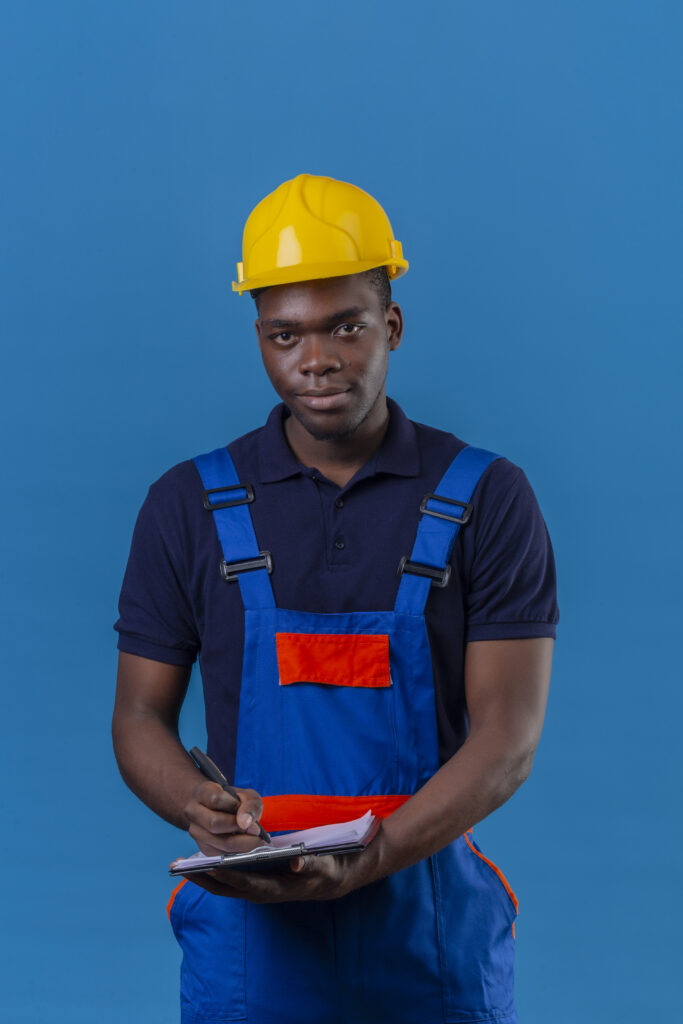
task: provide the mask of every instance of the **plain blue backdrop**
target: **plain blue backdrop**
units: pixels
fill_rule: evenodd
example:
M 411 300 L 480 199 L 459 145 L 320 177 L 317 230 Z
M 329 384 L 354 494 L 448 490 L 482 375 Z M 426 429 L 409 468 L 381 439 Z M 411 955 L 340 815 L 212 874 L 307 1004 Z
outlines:
M 389 391 L 411 416 L 508 455 L 526 470 L 544 512 L 558 559 L 561 617 L 546 726 L 530 781 L 477 831 L 482 846 L 504 868 L 519 896 L 517 1000 L 522 1024 L 672 1021 L 680 1004 L 680 791 L 681 338 L 682 14 L 677 2 L 343 2 L 35 2 L 5 6 L 1 43 L 3 456 L 3 737 L 2 1019 L 12 1024 L 166 1023 L 177 1019 L 178 951 L 165 918 L 168 860 L 188 850 L 188 840 L 140 805 L 119 780 L 108 737 L 117 656 L 112 623 L 135 516 L 150 483 L 171 465 L 260 425 L 275 399 L 258 361 L 251 300 L 230 293 L 244 219 L 254 204 L 283 180 L 305 170 L 353 181 L 381 199 L 412 267 L 394 290 L 406 313 L 406 340 L 392 358 Z M 195 672 L 182 729 L 188 744 L 203 741 L 200 682 Z

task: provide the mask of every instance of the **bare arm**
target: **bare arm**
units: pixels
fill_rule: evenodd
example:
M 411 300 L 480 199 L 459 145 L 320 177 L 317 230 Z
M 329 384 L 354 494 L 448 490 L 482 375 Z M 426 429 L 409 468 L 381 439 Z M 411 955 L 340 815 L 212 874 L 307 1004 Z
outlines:
M 384 821 L 384 866 L 392 872 L 434 853 L 491 813 L 511 796 L 529 775 L 543 724 L 550 677 L 553 643 L 551 638 L 472 642 L 467 646 L 465 668 L 466 699 L 470 718 L 470 733 L 462 747 L 411 800 Z
M 384 821 L 376 838 L 361 855 L 298 858 L 290 874 L 260 875 L 225 871 L 193 878 L 211 891 L 225 896 L 240 896 L 258 902 L 335 898 L 410 865 L 438 851 L 505 802 L 528 776 L 542 729 L 550 676 L 553 642 L 549 637 L 524 639 L 472 642 L 466 648 L 465 681 L 470 724 L 469 736 L 458 752 L 409 800 Z
M 112 725 L 114 750 L 123 779 L 136 795 L 161 817 L 182 829 L 188 830 L 203 851 L 210 854 L 232 850 L 250 849 L 259 843 L 250 837 L 259 833 L 252 819 L 258 820 L 262 812 L 261 798 L 251 790 L 237 790 L 243 798 L 236 818 L 236 802 L 217 785 L 205 780 L 181 744 L 178 733 L 179 714 L 187 689 L 191 671 L 189 667 L 172 665 L 120 652 L 116 696 Z M 248 830 L 250 835 L 237 834 Z

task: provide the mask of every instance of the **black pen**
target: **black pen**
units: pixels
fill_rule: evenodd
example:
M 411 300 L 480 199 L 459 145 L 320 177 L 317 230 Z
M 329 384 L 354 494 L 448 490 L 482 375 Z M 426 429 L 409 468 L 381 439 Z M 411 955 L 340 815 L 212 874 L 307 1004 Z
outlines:
M 236 790 L 230 784 L 220 770 L 210 758 L 197 747 L 193 747 L 189 752 L 192 758 L 202 773 L 208 779 L 216 783 L 240 803 L 240 797 Z M 270 837 L 258 821 L 256 823 L 259 829 L 260 836 L 266 843 L 271 844 Z

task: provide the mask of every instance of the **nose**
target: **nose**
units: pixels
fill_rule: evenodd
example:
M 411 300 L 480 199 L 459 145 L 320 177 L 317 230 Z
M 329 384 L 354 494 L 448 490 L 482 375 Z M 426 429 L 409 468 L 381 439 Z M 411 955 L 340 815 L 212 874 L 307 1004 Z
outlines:
M 299 369 L 302 374 L 311 374 L 315 376 L 321 376 L 329 372 L 333 372 L 340 369 L 342 364 L 333 341 L 327 336 L 312 333 L 305 338 L 300 349 L 301 355 Z

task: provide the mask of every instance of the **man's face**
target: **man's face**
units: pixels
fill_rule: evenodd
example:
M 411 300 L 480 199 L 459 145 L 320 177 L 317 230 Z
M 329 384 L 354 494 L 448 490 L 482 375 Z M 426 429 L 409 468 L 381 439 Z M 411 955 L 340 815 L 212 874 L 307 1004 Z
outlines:
M 385 309 L 376 290 L 362 274 L 271 287 L 262 294 L 256 328 L 265 369 L 274 388 L 295 419 L 310 435 L 319 440 L 339 439 L 352 435 L 372 413 L 385 408 L 385 386 L 389 353 L 400 344 L 402 321 L 399 307 L 393 302 Z

